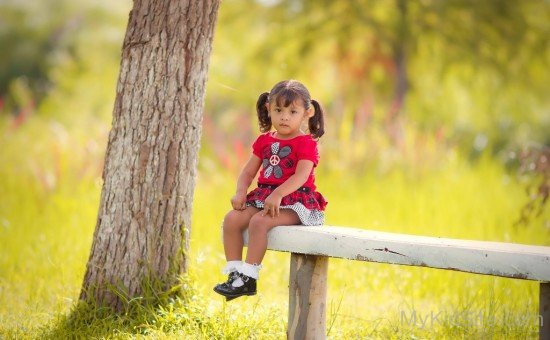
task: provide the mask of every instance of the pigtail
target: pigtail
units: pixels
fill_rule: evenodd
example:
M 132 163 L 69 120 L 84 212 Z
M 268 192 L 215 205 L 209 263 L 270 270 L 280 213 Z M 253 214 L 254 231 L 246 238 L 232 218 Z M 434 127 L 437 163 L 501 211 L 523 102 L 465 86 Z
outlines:
M 312 99 L 311 102 L 313 106 L 315 111 L 313 116 L 309 120 L 308 124 L 310 133 L 314 138 L 320 138 L 324 133 L 324 113 L 322 108 L 317 101 Z
M 269 93 L 265 92 L 260 95 L 256 104 L 257 113 L 259 122 L 260 132 L 267 132 L 271 130 L 272 124 L 271 120 L 268 113 L 268 110 L 265 105 L 268 101 Z

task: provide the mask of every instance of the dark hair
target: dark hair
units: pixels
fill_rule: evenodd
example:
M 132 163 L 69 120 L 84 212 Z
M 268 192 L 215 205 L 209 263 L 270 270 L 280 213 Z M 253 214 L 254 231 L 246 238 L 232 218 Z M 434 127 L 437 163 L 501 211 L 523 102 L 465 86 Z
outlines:
M 306 110 L 313 106 L 314 110 L 314 115 L 310 118 L 308 123 L 309 133 L 315 138 L 320 138 L 324 133 L 324 113 L 322 107 L 316 100 L 312 100 L 309 92 L 303 84 L 295 80 L 285 80 L 276 84 L 270 92 L 264 92 L 259 97 L 256 106 L 259 122 L 260 132 L 267 132 L 271 130 L 272 124 L 265 104 L 271 102 L 275 101 L 279 106 L 286 107 L 299 99 L 303 101 Z

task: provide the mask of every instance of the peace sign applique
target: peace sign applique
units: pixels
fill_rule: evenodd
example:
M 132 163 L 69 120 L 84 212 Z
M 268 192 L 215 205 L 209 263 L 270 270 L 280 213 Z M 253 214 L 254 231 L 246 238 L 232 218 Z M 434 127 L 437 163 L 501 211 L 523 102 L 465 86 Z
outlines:
M 265 153 L 262 163 L 264 170 L 264 177 L 269 178 L 272 174 L 275 178 L 279 179 L 283 177 L 283 168 L 289 168 L 293 166 L 293 161 L 286 157 L 290 154 L 292 150 L 290 146 L 285 146 L 280 148 L 280 142 L 276 142 L 271 145 L 270 150 Z

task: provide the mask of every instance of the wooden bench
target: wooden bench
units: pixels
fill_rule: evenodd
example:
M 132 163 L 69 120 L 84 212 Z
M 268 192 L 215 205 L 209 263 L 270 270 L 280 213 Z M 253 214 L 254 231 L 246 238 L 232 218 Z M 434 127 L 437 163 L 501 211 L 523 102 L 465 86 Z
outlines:
M 268 250 L 291 252 L 289 286 L 289 310 L 287 335 L 289 339 L 322 339 L 326 337 L 326 301 L 328 258 L 332 257 L 364 261 L 426 267 L 529 280 L 540 281 L 539 306 L 539 315 L 541 326 L 539 330 L 540 339 L 550 339 L 550 247 L 495 242 L 477 241 L 408 235 L 332 226 L 280 226 L 272 229 L 268 236 Z M 247 233 L 245 232 L 245 245 L 247 241 Z

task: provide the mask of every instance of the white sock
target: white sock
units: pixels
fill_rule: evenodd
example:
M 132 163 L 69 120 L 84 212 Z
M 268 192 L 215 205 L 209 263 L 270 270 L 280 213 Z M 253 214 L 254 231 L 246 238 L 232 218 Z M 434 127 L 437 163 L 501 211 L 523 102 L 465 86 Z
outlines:
M 247 276 L 255 279 L 258 280 L 259 276 L 259 272 L 262 266 L 258 264 L 251 264 L 244 262 L 239 270 L 239 272 Z
M 239 277 L 233 281 L 231 285 L 234 287 L 240 287 L 244 285 L 244 283 L 240 277 Z
M 239 271 L 239 270 L 243 263 L 241 260 L 234 260 L 232 261 L 228 261 L 225 267 L 223 268 L 222 273 L 226 275 L 234 271 Z
M 260 270 L 262 266 L 257 264 L 249 264 L 245 262 L 243 262 L 238 271 L 240 273 L 257 280 L 259 277 L 259 270 Z M 237 278 L 237 279 L 233 281 L 232 286 L 235 287 L 239 287 L 244 285 L 244 283 L 240 277 Z

